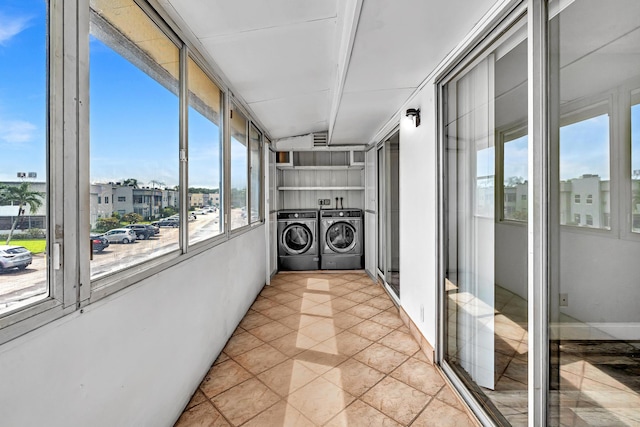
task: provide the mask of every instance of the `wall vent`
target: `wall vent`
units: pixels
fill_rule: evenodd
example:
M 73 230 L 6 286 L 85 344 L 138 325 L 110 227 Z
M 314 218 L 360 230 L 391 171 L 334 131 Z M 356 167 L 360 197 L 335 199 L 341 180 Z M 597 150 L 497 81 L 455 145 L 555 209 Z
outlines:
M 313 146 L 316 147 L 327 147 L 328 133 L 324 132 L 326 133 L 314 133 L 313 136 Z

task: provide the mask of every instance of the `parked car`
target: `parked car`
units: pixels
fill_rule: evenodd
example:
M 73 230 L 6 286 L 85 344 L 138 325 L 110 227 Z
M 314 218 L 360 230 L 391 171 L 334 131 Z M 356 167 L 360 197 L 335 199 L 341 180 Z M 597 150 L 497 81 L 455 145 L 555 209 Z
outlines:
M 97 234 L 90 234 L 90 239 L 92 246 L 93 252 L 102 252 L 105 248 L 109 246 L 109 242 L 104 236 Z
M 134 230 L 126 228 L 117 228 L 108 231 L 102 235 L 111 243 L 130 243 L 136 241 L 136 233 Z
M 0 245 L 0 271 L 16 268 L 19 270 L 25 270 L 32 262 L 32 256 L 31 252 L 22 246 L 6 245 Z
M 166 219 L 158 221 L 157 226 L 160 227 L 179 227 L 179 221 L 176 219 Z
M 155 235 L 155 227 L 150 225 L 142 224 L 130 224 L 124 227 L 126 228 L 134 230 L 138 240 L 145 240 Z

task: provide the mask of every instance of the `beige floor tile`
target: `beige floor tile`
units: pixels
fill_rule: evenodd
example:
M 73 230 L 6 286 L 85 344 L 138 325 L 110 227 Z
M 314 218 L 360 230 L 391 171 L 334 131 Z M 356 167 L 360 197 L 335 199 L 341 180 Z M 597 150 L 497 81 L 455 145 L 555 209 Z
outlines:
M 365 302 L 366 304 L 379 309 L 382 310 L 386 310 L 390 308 L 395 306 L 395 304 L 391 301 L 387 295 L 382 295 L 384 296 L 379 296 L 369 300 Z
M 391 349 L 381 344 L 375 343 L 353 356 L 355 359 L 384 373 L 387 374 L 395 369 L 408 359 L 409 356 Z
M 350 357 L 372 344 L 372 341 L 348 331 L 343 331 L 334 337 L 330 338 L 323 342 L 323 344 L 334 347 L 337 352 L 336 354 L 341 354 Z
M 350 289 L 345 287 L 344 284 L 344 280 L 343 283 L 336 284 L 332 284 L 330 289 L 330 293 L 335 296 L 337 297 L 341 297 L 346 294 L 350 293 L 353 291 Z
M 427 404 L 431 397 L 393 378 L 386 377 L 370 390 L 361 397 L 362 400 L 381 412 L 404 425 L 408 425 Z
M 175 424 L 175 427 L 225 427 L 230 425 L 215 408 L 210 402 L 207 401 L 184 412 Z
M 412 426 L 419 427 L 472 427 L 476 425 L 469 417 L 466 413 L 436 399 L 433 399 L 417 419 L 413 422 Z
M 355 290 L 353 292 L 344 295 L 343 298 L 345 298 L 358 303 L 362 303 L 369 300 L 373 298 L 373 296 L 369 294 Z M 350 284 L 346 285 L 347 286 Z
M 251 310 L 242 320 L 239 326 L 246 330 L 249 330 L 253 328 L 261 326 L 268 323 L 273 320 L 257 312 Z
M 288 316 L 282 318 L 277 321 L 281 323 L 295 331 L 299 330 L 299 329 L 309 325 L 325 318 L 326 317 L 309 315 L 305 314 L 295 313 Z
M 397 422 L 360 400 L 353 401 L 354 402 L 325 425 L 327 427 L 369 427 L 373 426 L 380 427 L 392 427 L 401 426 Z
M 354 396 L 360 396 L 366 392 L 383 378 L 384 374 L 354 359 L 348 359 L 347 361 L 325 373 L 323 377 L 339 387 L 345 390 Z
M 368 319 L 388 327 L 394 329 L 398 328 L 404 325 L 398 314 L 387 311 L 384 311 Z
M 445 381 L 434 366 L 412 357 L 405 362 L 393 371 L 390 375 L 394 378 L 405 383 L 429 395 L 434 396 L 445 386 Z
M 339 413 L 354 400 L 353 396 L 322 377 L 320 377 L 291 394 L 288 398 L 288 403 L 294 407 L 313 422 L 317 425 L 322 425 Z
M 364 319 L 358 317 L 345 312 L 341 312 L 333 315 L 332 317 L 334 324 L 342 329 L 348 329 L 364 321 Z
M 331 319 L 323 319 L 308 326 L 298 329 L 298 332 L 305 335 L 310 338 L 320 343 L 332 337 L 334 337 L 342 331 L 342 329 L 338 328 Z
M 334 297 L 328 292 L 313 291 L 309 290 L 301 297 L 305 300 L 309 300 L 318 303 L 326 303 L 331 301 Z
M 386 346 L 410 356 L 416 353 L 420 348 L 412 336 L 402 332 L 395 330 L 397 331 L 393 331 L 384 337 L 379 340 L 379 343 L 386 345 Z
M 301 353 L 296 356 L 296 360 L 304 364 L 304 366 L 321 375 L 344 362 L 347 358 L 346 356 L 317 351 L 312 349 Z
M 366 286 L 360 289 L 360 291 L 374 296 L 379 296 L 386 295 L 386 292 L 380 285 L 373 283 L 369 286 Z
M 273 320 L 278 320 L 285 317 L 296 313 L 297 311 L 285 305 L 276 304 L 274 306 L 264 309 L 261 313 L 266 316 Z M 290 304 L 292 303 L 287 303 Z
M 239 364 L 253 374 L 256 375 L 286 360 L 287 356 L 282 353 L 268 344 L 263 345 L 255 348 L 234 358 Z
M 363 320 L 362 322 L 357 324 L 349 329 L 350 331 L 359 335 L 372 341 L 376 341 L 382 338 L 394 330 L 378 323 L 368 320 Z
M 328 303 L 323 303 L 310 306 L 308 308 L 304 308 L 304 307 L 300 309 L 300 313 L 303 314 L 322 317 L 328 318 L 332 317 L 335 313 L 335 311 L 332 307 L 331 302 L 326 302 Z
M 230 357 L 234 357 L 251 350 L 265 343 L 248 332 L 245 332 L 231 337 L 227 343 L 223 351 Z
M 273 287 L 273 283 L 270 285 L 265 285 L 262 290 L 261 289 L 260 296 L 261 296 L 269 298 L 271 296 L 277 295 L 282 293 L 282 291 L 274 286 Z
M 341 297 L 335 297 L 331 302 L 331 307 L 335 310 L 333 311 L 338 312 L 346 310 L 354 306 L 358 305 L 358 303 L 354 301 Z
M 367 305 L 366 303 L 362 303 L 345 310 L 343 312 L 354 315 L 363 319 L 368 319 L 380 313 L 383 310 Z
M 441 390 L 436 396 L 437 399 L 457 409 L 462 411 L 463 407 L 461 401 L 451 389 L 448 385 L 441 389 Z
M 207 374 L 200 385 L 200 388 L 205 395 L 210 398 L 215 396 L 253 377 L 254 376 L 233 360 L 228 360 L 212 367 Z
M 276 321 L 270 321 L 270 322 L 261 326 L 248 330 L 248 332 L 255 336 L 263 341 L 268 342 L 272 340 L 277 339 L 294 331 L 292 329 Z
M 235 425 L 240 425 L 276 403 L 279 399 L 277 395 L 258 380 L 253 378 L 230 389 L 220 394 L 212 399 L 213 403 L 224 416 Z
M 286 292 L 280 292 L 274 295 L 267 297 L 267 298 L 280 304 L 284 304 L 299 300 L 300 296 L 284 291 Z
M 306 336 L 295 331 L 277 339 L 270 341 L 269 344 L 284 354 L 289 357 L 293 357 L 306 350 L 308 350 L 318 345 L 318 342 Z
M 304 366 L 302 362 L 292 359 L 290 359 L 256 376 L 272 390 L 281 396 L 285 397 L 318 377 L 318 374 Z
M 265 411 L 261 413 L 242 426 L 245 427 L 315 427 L 315 424 L 308 419 L 292 406 L 288 404 L 284 401 L 280 401 Z
M 261 312 L 266 309 L 274 306 L 278 305 L 278 303 L 264 297 L 258 296 L 258 297 L 254 303 L 252 304 L 251 309 L 257 312 Z

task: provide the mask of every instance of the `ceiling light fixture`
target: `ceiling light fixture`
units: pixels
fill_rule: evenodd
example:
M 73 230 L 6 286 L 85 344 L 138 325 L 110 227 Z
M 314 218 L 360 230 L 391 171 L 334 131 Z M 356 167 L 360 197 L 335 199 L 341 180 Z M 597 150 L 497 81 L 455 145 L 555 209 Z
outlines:
M 406 117 L 412 118 L 410 119 L 415 122 L 415 126 L 418 127 L 420 124 L 420 109 L 410 108 L 406 110 Z

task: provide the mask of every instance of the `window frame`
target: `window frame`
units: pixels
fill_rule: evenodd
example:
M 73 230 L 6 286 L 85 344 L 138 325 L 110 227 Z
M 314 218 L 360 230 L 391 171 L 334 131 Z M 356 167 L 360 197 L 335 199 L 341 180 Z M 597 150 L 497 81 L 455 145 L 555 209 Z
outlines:
M 505 211 L 504 188 L 504 172 L 505 168 L 504 147 L 508 143 L 524 136 L 528 136 L 527 123 L 519 122 L 518 123 L 496 130 L 497 135 L 496 154 L 495 164 L 496 168 L 496 214 L 497 222 L 502 223 L 520 226 L 527 226 L 527 221 L 509 218 L 505 218 L 504 211 Z M 516 196 L 516 204 L 517 202 L 517 194 Z

